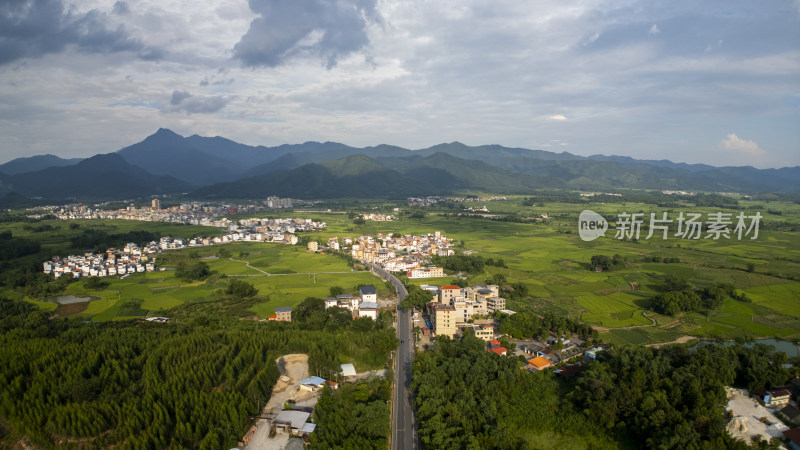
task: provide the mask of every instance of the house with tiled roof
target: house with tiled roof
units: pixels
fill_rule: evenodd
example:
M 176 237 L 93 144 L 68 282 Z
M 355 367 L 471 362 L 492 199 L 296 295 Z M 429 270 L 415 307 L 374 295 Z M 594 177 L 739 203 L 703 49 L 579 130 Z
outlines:
M 528 360 L 530 368 L 537 370 L 543 370 L 550 367 L 552 365 L 551 361 L 543 357 L 539 356 Z
M 491 352 L 497 354 L 501 356 L 506 356 L 507 354 L 507 350 L 505 347 L 499 346 L 495 346 L 485 350 L 488 352 Z

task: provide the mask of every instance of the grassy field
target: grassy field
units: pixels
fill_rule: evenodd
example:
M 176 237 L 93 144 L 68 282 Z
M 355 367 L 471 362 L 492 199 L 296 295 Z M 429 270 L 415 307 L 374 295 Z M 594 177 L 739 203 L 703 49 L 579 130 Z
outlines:
M 468 275 L 471 283 L 482 283 L 494 273 L 502 273 L 510 282 L 523 281 L 534 299 L 523 302 L 508 302 L 511 309 L 558 313 L 583 320 L 599 328 L 609 340 L 641 344 L 670 341 L 685 335 L 726 339 L 774 336 L 792 340 L 800 338 L 800 233 L 780 230 L 787 224 L 800 224 L 800 205 L 773 201 L 767 206 L 741 201 L 747 216 L 760 211 L 763 217 L 758 239 L 686 240 L 671 235 L 665 240 L 658 235 L 648 240 L 646 228 L 638 241 L 614 239 L 613 223 L 606 236 L 589 242 L 582 241 L 577 234 L 577 218 L 581 210 L 592 209 L 613 222 L 619 212 L 629 212 L 660 213 L 667 210 L 674 221 L 680 211 L 708 213 L 725 210 L 736 216 L 739 210 L 685 205 L 679 208 L 665 208 L 643 203 L 549 203 L 544 206 L 526 207 L 518 196 L 504 201 L 486 202 L 491 213 L 514 213 L 525 218 L 548 214 L 552 219 L 535 223 L 504 222 L 475 217 L 455 217 L 447 210 L 427 209 L 425 218 L 413 219 L 401 216 L 399 221 L 355 225 L 343 214 L 310 213 L 306 216 L 326 220 L 329 229 L 312 235 L 322 241 L 332 236 L 343 237 L 378 233 L 426 233 L 438 230 L 484 257 L 503 258 L 508 268 L 488 267 L 483 273 Z M 666 275 L 675 275 L 700 288 L 728 282 L 752 299 L 752 303 L 728 301 L 721 309 L 708 314 L 686 313 L 678 317 L 660 316 L 648 310 L 650 298 L 659 292 Z M 627 267 L 607 274 L 590 271 L 589 260 L 594 254 L 621 255 L 628 259 Z M 646 263 L 644 257 L 679 258 L 681 263 Z M 452 282 L 452 276 L 441 279 L 411 280 L 415 284 L 443 284 Z M 631 281 L 639 284 L 639 290 L 631 290 Z M 754 265 L 753 273 L 745 270 L 750 262 Z M 781 213 L 768 214 L 767 209 Z
M 234 243 L 223 246 L 233 255 L 229 258 L 209 258 L 202 255 L 220 248 L 187 249 L 177 251 L 173 253 L 201 253 L 194 256 L 207 263 L 212 271 L 212 276 L 206 281 L 186 282 L 176 277 L 171 270 L 137 274 L 121 279 L 111 277 L 104 279 L 110 284 L 101 290 L 87 290 L 82 282 L 71 283 L 67 289 L 65 295 L 90 296 L 100 298 L 90 301 L 86 309 L 72 315 L 85 319 L 97 321 L 120 320 L 158 315 L 170 315 L 170 310 L 181 306 L 202 303 L 216 304 L 227 302 L 221 292 L 227 285 L 227 281 L 223 276 L 230 278 L 239 277 L 253 284 L 259 291 L 259 295 L 245 311 L 237 310 L 235 315 L 265 318 L 275 313 L 275 307 L 296 305 L 308 297 L 327 297 L 332 286 L 339 286 L 349 293 L 356 293 L 359 285 L 372 285 L 386 294 L 382 281 L 367 271 L 353 271 L 343 259 L 330 255 L 311 254 L 296 246 L 260 243 Z M 58 305 L 50 302 L 27 299 L 47 310 L 55 310 Z M 137 308 L 130 307 L 132 302 L 138 304 Z
M 300 211 L 273 213 L 272 217 L 306 217 L 328 222 L 328 229 L 302 235 L 325 243 L 329 237 L 354 237 L 379 233 L 422 234 L 438 230 L 454 240 L 459 247 L 485 257 L 502 258 L 508 268 L 488 267 L 481 273 L 467 275 L 471 284 L 483 283 L 494 274 L 501 273 L 511 282 L 523 282 L 532 297 L 524 301 L 509 301 L 508 308 L 520 311 L 551 312 L 586 321 L 601 330 L 603 336 L 614 342 L 651 343 L 670 341 L 686 335 L 726 339 L 774 336 L 792 340 L 800 338 L 800 232 L 800 204 L 773 201 L 768 204 L 739 200 L 747 215 L 760 211 L 763 217 L 758 239 L 688 240 L 673 236 L 647 238 L 646 228 L 638 241 L 614 239 L 613 223 L 606 236 L 586 243 L 577 235 L 577 217 L 584 208 L 594 210 L 613 222 L 620 212 L 660 213 L 666 210 L 674 220 L 680 211 L 707 213 L 726 210 L 735 216 L 740 210 L 684 204 L 667 208 L 643 203 L 552 203 L 524 206 L 522 197 L 510 197 L 505 201 L 486 202 L 491 214 L 512 214 L 525 218 L 549 214 L 550 220 L 522 223 L 456 216 L 453 209 L 426 208 L 424 218 L 412 219 L 401 213 L 399 221 L 355 223 L 345 212 Z M 351 272 L 345 261 L 334 256 L 305 253 L 304 248 L 254 243 L 228 244 L 231 258 L 205 260 L 220 275 L 247 277 L 269 300 L 247 306 L 247 310 L 262 318 L 272 314 L 276 306 L 295 305 L 307 296 L 325 296 L 334 284 L 351 290 L 360 284 L 382 283 L 367 273 Z M 79 314 L 95 320 L 114 320 L 122 303 L 140 299 L 139 310 L 152 315 L 185 305 L 216 300 L 227 282 L 216 277 L 204 283 L 184 283 L 165 271 L 113 281 L 104 291 L 86 293 L 103 298 Z M 720 283 L 729 283 L 753 300 L 749 303 L 728 300 L 721 309 L 704 314 L 687 312 L 676 317 L 661 316 L 649 310 L 650 298 L 659 292 L 667 275 L 677 276 L 700 288 Z M 109 231 L 144 229 L 180 236 L 207 234 L 220 230 L 138 222 L 78 221 L 80 229 L 71 231 L 68 222 L 46 221 L 60 228 L 61 242 L 85 228 L 108 227 Z M 628 263 L 607 274 L 592 271 L 588 262 L 593 254 L 622 255 Z M 400 203 L 360 204 L 352 207 L 354 212 L 390 212 L 394 205 L 409 210 Z M 23 224 L 6 224 L 16 235 L 34 237 L 37 233 L 23 229 Z M 416 284 L 450 284 L 453 276 L 436 279 L 411 280 Z M 644 257 L 679 258 L 679 263 L 644 262 Z M 198 257 L 214 255 L 217 247 L 194 250 Z M 58 248 L 56 236 L 46 238 L 48 248 Z M 72 284 L 69 293 L 81 294 L 80 284 Z M 638 291 L 630 285 L 638 282 Z

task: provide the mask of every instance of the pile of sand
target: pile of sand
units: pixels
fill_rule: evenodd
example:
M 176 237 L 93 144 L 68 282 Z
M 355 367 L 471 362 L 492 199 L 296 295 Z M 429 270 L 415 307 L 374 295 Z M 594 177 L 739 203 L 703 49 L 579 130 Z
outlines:
M 748 418 L 741 416 L 736 416 L 731 419 L 728 424 L 727 427 L 728 432 L 732 437 L 744 440 L 746 442 L 750 441 L 748 422 Z

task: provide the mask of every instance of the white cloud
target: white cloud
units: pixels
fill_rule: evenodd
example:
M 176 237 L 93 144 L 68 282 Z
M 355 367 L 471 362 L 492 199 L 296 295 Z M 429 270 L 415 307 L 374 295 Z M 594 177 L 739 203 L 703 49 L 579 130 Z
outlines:
M 596 41 L 600 38 L 601 34 L 602 33 L 597 32 L 592 35 L 581 44 L 585 46 L 595 42 Z
M 211 0 L 60 0 L 73 15 L 86 15 L 93 9 L 101 11 L 104 29 L 115 30 L 122 24 L 129 37 L 156 51 L 151 58 L 131 52 L 87 52 L 76 46 L 0 66 L 0 99 L 0 162 L 31 153 L 57 153 L 63 156 L 88 156 L 88 152 L 107 152 L 138 141 L 161 126 L 182 134 L 219 135 L 250 144 L 274 145 L 312 140 L 330 140 L 358 146 L 386 143 L 416 148 L 457 140 L 473 145 L 491 143 L 527 147 L 539 141 L 558 149 L 568 139 L 570 151 L 579 154 L 614 154 L 720 164 L 731 154 L 749 162 L 747 155 L 715 144 L 732 130 L 758 129 L 768 150 L 762 159 L 782 165 L 800 165 L 800 135 L 796 130 L 796 99 L 800 66 L 800 27 L 785 7 L 766 7 L 752 15 L 747 0 L 726 0 L 732 15 L 690 0 L 677 0 L 665 8 L 634 0 L 542 1 L 534 9 L 522 2 L 498 0 L 490 5 L 478 0 L 376 0 L 358 4 L 374 4 L 382 22 L 368 21 L 362 31 L 368 41 L 356 51 L 335 53 L 336 65 L 328 70 L 317 54 L 286 58 L 274 67 L 245 67 L 235 57 L 235 48 L 258 16 L 245 0 L 224 3 L 224 7 Z M 320 37 L 311 32 L 298 45 L 315 46 Z M 339 30 L 338 21 L 327 28 Z M 656 24 L 669 27 L 666 34 Z
M 765 155 L 765 151 L 759 147 L 759 146 L 755 141 L 739 138 L 736 134 L 732 133 L 727 135 L 727 137 L 720 142 L 724 149 L 740 153 L 746 156 L 757 157 Z

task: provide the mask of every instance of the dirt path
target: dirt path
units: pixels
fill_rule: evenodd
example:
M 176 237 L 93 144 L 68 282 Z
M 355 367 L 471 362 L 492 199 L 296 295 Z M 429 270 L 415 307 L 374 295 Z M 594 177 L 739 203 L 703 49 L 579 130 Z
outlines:
M 315 406 L 317 397 L 315 393 L 300 391 L 299 382 L 308 377 L 308 354 L 288 354 L 280 357 L 275 360 L 281 374 L 273 389 L 270 399 L 264 407 L 263 413 L 267 414 L 280 412 L 285 402 L 291 399 L 295 400 L 297 404 L 304 406 Z M 288 433 L 279 433 L 274 438 L 269 438 L 269 422 L 264 419 L 259 419 L 256 423 L 257 428 L 252 438 L 245 448 L 249 450 L 257 449 L 262 450 L 283 450 L 289 448 L 291 440 Z
M 697 337 L 685 335 L 687 336 L 682 336 L 672 341 L 667 342 L 650 344 L 646 344 L 645 346 L 658 348 L 662 346 L 673 344 L 682 344 L 687 343 L 698 338 Z

